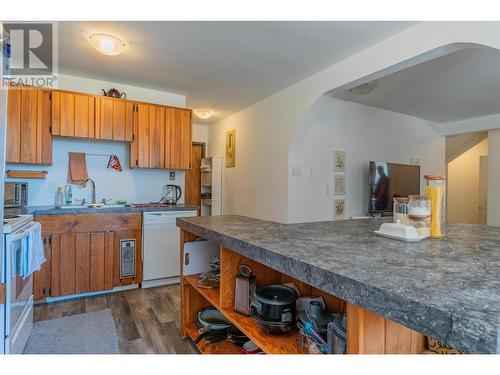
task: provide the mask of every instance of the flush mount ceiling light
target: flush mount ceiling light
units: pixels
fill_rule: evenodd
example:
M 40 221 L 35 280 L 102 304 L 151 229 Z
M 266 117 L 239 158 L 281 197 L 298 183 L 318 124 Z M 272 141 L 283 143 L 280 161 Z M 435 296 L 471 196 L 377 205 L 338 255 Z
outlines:
M 127 49 L 127 44 L 123 41 L 111 35 L 105 34 L 93 34 L 89 36 L 89 41 L 92 46 L 100 52 L 106 55 L 117 55 L 123 52 Z
M 208 119 L 214 115 L 214 113 L 212 110 L 208 109 L 194 109 L 193 112 L 197 117 L 204 120 Z
M 368 82 L 355 87 L 349 90 L 352 93 L 358 95 L 366 95 L 370 93 L 378 87 L 378 84 L 375 82 Z

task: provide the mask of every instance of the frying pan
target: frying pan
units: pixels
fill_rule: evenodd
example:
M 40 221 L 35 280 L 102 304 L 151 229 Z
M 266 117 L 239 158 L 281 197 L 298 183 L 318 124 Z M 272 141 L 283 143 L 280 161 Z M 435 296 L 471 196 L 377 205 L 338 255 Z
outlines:
M 214 343 L 226 340 L 230 341 L 237 345 L 243 345 L 248 339 L 247 337 L 231 324 L 232 323 L 215 308 L 207 308 L 199 312 L 197 318 L 198 325 L 201 327 L 198 332 L 199 336 L 194 341 L 195 344 L 199 343 L 203 338 L 208 343 Z
M 228 319 L 224 316 L 216 309 L 211 307 L 198 312 L 197 319 L 198 324 L 201 328 L 198 330 L 199 335 L 194 341 L 195 344 L 199 343 L 202 339 L 206 337 L 210 334 L 212 336 L 222 336 L 226 337 L 228 328 L 232 327 L 232 325 Z

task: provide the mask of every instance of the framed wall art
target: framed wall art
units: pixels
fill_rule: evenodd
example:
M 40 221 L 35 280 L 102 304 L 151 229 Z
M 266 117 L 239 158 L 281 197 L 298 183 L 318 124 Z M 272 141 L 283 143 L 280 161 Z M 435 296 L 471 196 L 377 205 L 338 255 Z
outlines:
M 345 199 L 335 199 L 334 202 L 334 217 L 337 218 L 343 218 L 345 215 Z
M 226 155 L 225 166 L 229 168 L 230 167 L 235 167 L 235 129 L 233 129 L 226 132 Z
M 334 171 L 340 172 L 344 172 L 345 170 L 345 163 L 346 155 L 345 151 L 334 150 L 333 153 L 333 157 Z
M 334 183 L 334 194 L 337 195 L 345 195 L 346 190 L 345 189 L 345 175 L 334 175 L 333 181 Z

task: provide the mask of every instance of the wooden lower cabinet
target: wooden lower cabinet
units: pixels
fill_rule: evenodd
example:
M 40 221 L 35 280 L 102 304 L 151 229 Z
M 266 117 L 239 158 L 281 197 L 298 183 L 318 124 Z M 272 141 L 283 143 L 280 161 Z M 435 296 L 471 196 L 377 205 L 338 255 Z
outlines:
M 125 214 L 87 214 L 65 215 L 46 215 L 36 216 L 35 220 L 41 222 L 46 257 L 47 261 L 39 272 L 34 273 L 34 300 L 42 300 L 48 297 L 57 297 L 83 293 L 110 290 L 117 286 L 134 284 L 142 282 L 141 235 L 141 213 L 127 213 Z M 120 252 L 121 240 L 131 240 L 136 239 L 136 276 L 120 278 Z

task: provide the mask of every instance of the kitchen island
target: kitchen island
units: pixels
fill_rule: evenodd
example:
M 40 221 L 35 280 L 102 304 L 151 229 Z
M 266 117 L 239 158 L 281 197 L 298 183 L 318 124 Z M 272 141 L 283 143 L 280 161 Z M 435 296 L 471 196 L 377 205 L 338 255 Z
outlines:
M 416 333 L 434 338 L 448 345 L 468 353 L 500 353 L 500 228 L 461 224 L 449 225 L 446 238 L 428 239 L 418 243 L 406 243 L 378 237 L 373 233 L 386 219 L 349 220 L 298 224 L 281 224 L 239 216 L 180 218 L 176 223 L 181 229 L 181 244 L 199 237 L 221 246 L 221 253 L 229 251 L 297 281 L 308 285 L 347 304 L 348 330 L 348 352 L 401 352 L 387 349 L 387 345 L 400 345 L 388 340 L 387 326 L 392 322 L 410 330 L 405 335 Z M 221 270 L 221 285 L 225 273 Z M 228 280 L 233 286 L 235 280 Z M 378 337 L 377 332 L 386 337 Z M 412 343 L 419 341 L 418 336 Z

